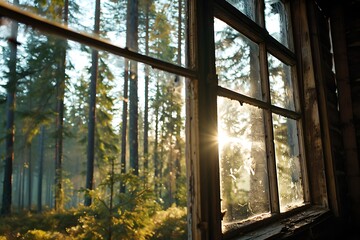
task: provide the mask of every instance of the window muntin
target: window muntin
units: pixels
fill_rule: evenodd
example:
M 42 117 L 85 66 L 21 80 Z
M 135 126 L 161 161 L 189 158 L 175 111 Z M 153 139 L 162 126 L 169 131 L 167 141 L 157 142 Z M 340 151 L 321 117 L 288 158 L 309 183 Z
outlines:
M 20 7 L 29 12 L 45 18 L 56 23 L 64 24 L 71 29 L 75 31 L 90 33 L 101 39 L 111 42 L 113 45 L 136 52 L 181 66 L 185 66 L 185 50 L 186 46 L 185 41 L 187 25 L 186 2 L 185 0 L 174 1 L 170 0 L 160 1 L 145 1 L 140 4 L 137 0 L 138 10 L 131 13 L 131 16 L 137 15 L 137 20 L 132 19 L 134 26 L 131 27 L 136 30 L 137 39 L 135 45 L 133 40 L 126 42 L 128 28 L 126 24 L 128 16 L 127 9 L 128 0 L 120 1 L 101 1 L 100 28 L 100 33 L 93 33 L 95 5 L 95 1 L 73 0 L 69 2 L 68 12 L 67 16 L 64 15 L 63 2 L 51 0 L 40 3 L 35 1 L 29 1 L 21 2 Z M 147 38 L 150 44 L 146 47 Z M 7 1 L 12 4 L 14 1 Z
M 240 105 L 238 101 L 231 100 L 227 98 L 218 97 L 218 139 L 219 149 L 221 201 L 221 209 L 223 216 L 223 231 L 227 231 L 234 223 L 248 219 L 255 216 L 264 214 L 270 212 L 269 190 L 266 149 L 264 140 L 265 136 L 264 113 L 262 109 L 246 104 Z
M 230 89 L 241 94 L 261 100 L 262 96 L 260 76 L 259 57 L 259 46 L 255 43 L 225 23 L 220 20 L 215 18 L 214 22 L 215 32 L 215 43 L 216 67 L 219 81 L 219 85 L 225 88 Z

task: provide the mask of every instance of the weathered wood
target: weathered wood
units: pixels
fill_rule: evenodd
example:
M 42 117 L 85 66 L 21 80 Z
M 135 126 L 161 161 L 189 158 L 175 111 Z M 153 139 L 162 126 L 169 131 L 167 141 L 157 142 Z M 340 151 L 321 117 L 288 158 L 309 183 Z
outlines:
M 298 41 L 295 42 L 295 49 L 297 49 L 298 68 L 301 98 L 303 102 L 304 120 L 304 134 L 306 154 L 306 159 L 310 185 L 311 203 L 326 206 L 328 205 L 327 190 L 327 185 L 325 173 L 324 156 L 324 145 L 322 139 L 322 134 L 320 126 L 320 122 L 319 101 L 317 97 L 317 92 L 315 80 L 315 71 L 313 67 L 313 61 L 310 38 L 309 25 L 307 17 L 307 11 L 305 1 L 298 0 L 292 2 L 293 4 L 292 12 L 293 20 L 294 36 Z M 335 192 L 334 182 L 332 188 Z M 332 204 L 336 209 L 337 204 Z
M 135 61 L 144 63 L 158 69 L 191 78 L 196 79 L 196 71 L 192 69 L 189 69 L 179 66 L 154 58 L 137 53 L 125 48 L 118 47 L 109 41 L 98 36 L 74 30 L 64 25 L 50 21 L 37 15 L 13 6 L 3 1 L 0 1 L 0 14 L 1 16 L 10 18 L 47 33 L 53 34 L 60 37 L 78 42 L 82 44 L 87 45 L 96 49 L 106 51 Z
M 272 213 L 280 213 L 280 206 L 278 184 L 276 168 L 276 162 L 274 140 L 272 122 L 272 113 L 268 110 L 264 110 L 264 122 L 265 130 L 264 128 L 266 138 L 265 141 L 266 141 L 267 167 L 269 186 L 270 209 Z M 261 79 L 269 79 L 268 59 L 265 42 L 260 45 L 260 63 Z M 263 96 L 264 100 L 269 105 L 264 107 L 266 109 L 271 109 L 270 101 L 271 103 L 270 85 L 269 81 L 262 81 Z
M 330 219 L 331 215 L 328 211 L 322 208 L 314 207 L 292 216 L 284 219 L 280 221 L 275 222 L 267 226 L 260 229 L 249 232 L 240 237 L 233 239 L 236 240 L 246 240 L 253 239 L 251 240 L 272 239 L 287 239 L 287 237 L 291 236 L 307 231 L 311 231 L 311 229 L 316 227 L 319 221 L 324 221 Z
M 274 113 L 278 114 L 297 120 L 301 118 L 301 114 L 296 112 L 281 108 L 270 104 L 270 102 L 266 102 L 252 98 L 242 94 L 234 92 L 225 88 L 219 86 L 217 89 L 217 94 L 220 96 L 226 97 L 233 100 L 239 101 L 240 104 L 250 104 L 250 105 L 259 107 L 264 109 L 268 109 L 272 111 Z
M 335 66 L 338 86 L 340 115 L 344 146 L 346 155 L 345 166 L 347 181 L 348 196 L 350 201 L 350 214 L 354 222 L 358 226 L 360 226 L 360 194 L 359 190 L 360 182 L 360 170 L 358 154 L 355 131 L 353 121 L 353 113 L 351 95 L 350 79 L 348 66 L 346 42 L 344 25 L 343 4 L 337 2 L 332 6 L 331 13 L 331 26 L 333 39 Z
M 339 190 L 342 187 L 339 183 L 339 179 L 336 173 L 339 169 L 335 166 L 338 166 L 337 162 L 345 160 L 334 158 L 335 153 L 334 149 L 340 149 L 343 147 L 342 143 L 331 138 L 331 131 L 335 130 L 339 131 L 340 126 L 338 121 L 339 115 L 336 98 L 329 98 L 336 93 L 336 88 L 334 88 L 334 79 L 332 69 L 332 67 L 322 63 L 328 63 L 332 61 L 330 53 L 331 49 L 322 47 L 329 44 L 330 40 L 329 33 L 329 26 L 327 18 L 321 10 L 313 3 L 309 6 L 310 18 L 314 21 L 311 28 L 313 44 L 313 53 L 316 72 L 317 85 L 319 94 L 322 128 L 324 145 L 325 163 L 329 195 L 330 207 L 337 216 L 342 215 L 344 211 L 344 206 L 342 200 L 343 196 Z M 327 34 L 320 34 L 320 29 L 326 29 Z M 325 61 L 318 56 L 328 57 L 329 59 Z M 320 19 L 324 21 L 319 21 Z
M 296 58 L 294 53 L 282 44 L 280 43 L 271 36 L 266 29 L 261 27 L 246 16 L 232 7 L 231 5 L 225 1 L 221 1 L 221 4 L 216 2 L 215 12 L 215 16 L 225 22 L 232 27 L 243 34 L 254 42 L 259 43 L 266 41 L 266 46 L 268 51 L 277 58 L 281 61 L 288 65 L 294 65 L 296 62 Z
M 187 215 L 188 239 L 200 240 L 202 235 L 201 229 L 197 227 L 201 220 L 201 199 L 199 195 L 201 187 L 200 186 L 200 180 L 199 147 L 199 135 L 198 130 L 199 126 L 198 117 L 198 82 L 188 79 L 186 82 L 186 125 L 189 126 L 185 129 L 186 137 L 186 161 L 187 183 Z M 197 22 L 196 15 L 196 1 L 190 1 L 188 15 L 189 36 L 197 36 L 197 31 L 196 26 Z M 197 57 L 196 53 L 197 49 L 197 41 L 190 41 L 187 49 L 188 65 L 194 69 L 197 67 Z
M 213 17 L 213 1 L 209 0 L 197 0 L 195 1 L 190 1 L 190 33 L 194 41 L 190 43 L 190 66 L 198 70 L 197 81 L 191 81 L 189 87 L 191 91 L 191 114 L 190 118 L 191 128 L 191 132 L 187 135 L 192 137 L 190 157 L 192 157 L 190 162 L 194 168 L 190 170 L 193 192 L 191 197 L 193 198 L 192 223 L 193 239 L 221 239 L 220 192 L 220 184 L 217 140 L 217 81 L 215 69 L 215 55 Z

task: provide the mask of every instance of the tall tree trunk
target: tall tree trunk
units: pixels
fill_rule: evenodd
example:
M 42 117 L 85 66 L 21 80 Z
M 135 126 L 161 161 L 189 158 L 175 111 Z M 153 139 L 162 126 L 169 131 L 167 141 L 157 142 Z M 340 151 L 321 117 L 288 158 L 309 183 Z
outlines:
M 169 200 L 168 198 L 169 203 L 169 207 L 174 203 L 175 189 L 175 182 L 173 182 L 177 179 L 173 178 L 176 176 L 176 172 L 174 164 L 174 150 L 172 146 L 173 145 L 172 134 L 173 136 L 172 132 L 169 136 L 170 151 L 168 155 L 168 172 L 169 170 L 168 186 Z M 176 159 L 175 160 L 176 162 Z
M 38 177 L 38 184 L 37 205 L 37 211 L 40 212 L 42 211 L 42 189 L 43 171 L 44 153 L 44 144 L 45 128 L 46 127 L 42 126 L 40 131 L 41 131 L 39 139 L 39 161 L 38 168 L 39 166 Z
M 21 203 L 22 185 L 22 171 L 21 164 L 19 164 L 17 168 L 18 173 L 16 174 L 17 178 L 16 176 L 16 183 L 15 181 L 14 185 L 17 186 L 18 191 L 17 192 L 16 199 L 17 197 L 17 205 L 20 210 Z
M 145 86 L 144 93 L 145 97 L 144 102 L 144 137 L 143 144 L 144 166 L 144 171 L 145 179 L 147 179 L 149 164 L 148 140 L 149 122 L 148 117 L 149 105 L 148 107 L 149 99 L 149 66 L 145 64 Z M 145 55 L 149 55 L 149 15 L 150 1 L 146 1 L 145 12 Z
M 130 167 L 133 174 L 138 175 L 139 171 L 138 162 L 138 66 L 137 62 L 130 60 L 130 78 L 129 111 L 129 137 L 130 149 L 129 147 L 130 155 Z M 132 1 L 128 1 L 127 18 L 127 35 L 126 44 L 129 49 L 133 51 L 137 52 L 138 48 L 138 0 L 134 0 Z
M 28 174 L 28 208 L 29 212 L 31 210 L 32 198 L 32 161 L 31 157 L 32 153 L 31 149 L 32 145 L 31 143 L 26 143 L 27 154 Z
M 27 133 L 25 137 L 25 148 L 27 155 L 28 176 L 28 210 L 31 211 L 32 199 L 32 178 L 33 174 L 32 163 L 32 137 L 30 132 Z M 32 109 L 32 100 L 31 95 L 28 102 L 28 108 L 31 109 Z M 28 87 L 30 93 L 31 90 L 31 84 L 32 83 L 28 82 Z
M 63 209 L 63 203 L 64 193 L 62 183 L 62 172 L 63 150 L 63 131 L 64 123 L 63 125 L 64 115 L 64 101 L 65 91 L 66 69 L 66 56 L 67 40 L 59 40 L 61 47 L 61 53 L 58 71 L 57 96 L 57 107 L 56 111 L 58 115 L 56 121 L 56 134 L 55 157 L 55 210 L 60 211 Z M 67 25 L 68 19 L 68 0 L 65 0 L 64 6 L 63 17 L 63 22 Z
M 52 169 L 48 168 L 47 167 L 46 176 L 47 181 L 45 181 L 46 183 L 46 193 L 46 205 L 48 205 L 50 209 L 51 208 L 52 208 L 54 203 L 53 198 L 54 197 L 53 190 L 53 184 L 52 186 L 51 181 L 53 178 L 53 173 Z
M 111 161 L 111 165 L 110 182 L 110 195 L 109 206 L 109 210 L 108 223 L 109 221 L 108 228 L 108 235 L 107 239 L 110 240 L 112 239 L 113 231 L 113 214 L 114 208 L 113 210 L 114 202 L 114 191 L 115 181 L 114 177 L 115 173 L 114 169 L 115 167 L 115 161 L 112 157 Z
M 64 106 L 64 100 L 65 82 L 64 76 L 59 75 L 58 83 L 57 96 L 57 103 L 56 110 L 57 114 L 56 125 L 55 161 L 55 203 L 54 201 L 55 206 L 55 210 L 61 210 L 63 205 L 63 199 L 62 172 L 63 150 L 63 128 Z M 60 68 L 65 68 L 65 63 L 61 63 Z M 65 56 L 60 57 L 62 58 L 64 60 Z M 64 56 L 66 54 L 63 52 Z M 62 71 L 62 69 L 59 70 Z
M 177 108 L 176 115 L 176 129 L 175 127 L 176 140 L 175 147 L 177 152 L 175 152 L 175 180 L 176 178 L 175 186 L 175 190 L 174 190 L 176 195 L 175 198 L 176 204 L 179 205 L 179 185 L 181 184 L 180 180 L 181 176 L 181 158 L 182 154 L 181 143 L 181 136 L 180 138 L 181 130 L 181 124 L 180 126 L 181 118 L 181 108 Z M 178 29 L 177 56 L 177 63 L 180 67 L 182 60 L 182 56 L 181 58 L 182 52 L 181 46 L 182 44 L 182 0 L 178 0 Z M 180 76 L 177 76 L 175 80 L 176 80 L 175 84 L 182 84 L 180 81 Z M 179 90 L 181 91 L 181 89 L 179 86 Z
M 96 90 L 98 74 L 98 64 L 99 56 L 98 51 L 93 49 L 92 52 L 92 59 L 91 76 L 90 93 L 89 112 L 88 135 L 87 163 L 86 188 L 88 190 L 92 190 L 94 187 L 94 181 L 93 177 L 94 173 L 95 144 L 95 134 L 96 112 Z M 96 0 L 95 14 L 94 33 L 98 35 L 100 28 L 100 0 Z M 92 202 L 91 196 L 87 193 L 85 196 L 85 201 L 84 206 L 90 206 Z
M 127 126 L 128 106 L 128 86 L 129 72 L 128 67 L 129 63 L 127 59 L 125 59 L 124 83 L 123 96 L 123 105 L 122 114 L 121 143 L 121 173 L 124 174 L 126 173 L 126 144 Z M 125 193 L 126 188 L 124 183 L 123 180 L 120 184 L 120 191 L 121 193 Z
M 158 174 L 158 193 L 160 198 L 163 198 L 163 188 L 164 183 L 163 179 L 164 171 L 164 143 L 164 129 L 162 126 L 160 129 L 160 134 L 159 132 L 160 138 L 159 145 L 157 151 L 159 151 L 158 158 L 157 156 L 158 164 L 157 162 Z M 162 107 L 162 113 L 161 111 L 160 116 L 164 116 L 164 110 Z M 166 192 L 166 188 L 165 190 L 164 192 Z
M 6 215 L 11 213 L 12 193 L 12 178 L 14 155 L 15 126 L 14 118 L 16 90 L 17 80 L 16 65 L 17 67 L 17 46 L 18 24 L 17 22 L 13 21 L 11 27 L 11 35 L 8 42 L 10 50 L 10 56 L 8 65 L 9 67 L 9 77 L 7 87 L 7 95 L 6 104 L 7 108 L 6 125 L 6 140 L 5 138 L 6 149 L 4 173 L 3 190 L 2 205 L 1 210 L 1 214 Z M 17 0 L 13 0 L 14 5 L 18 5 L 19 1 Z
M 154 151 L 154 157 L 153 155 L 154 161 L 154 190 L 157 197 L 161 197 L 159 192 L 160 188 L 160 183 L 159 185 L 160 179 L 159 152 L 158 146 L 159 144 L 159 96 L 159 91 L 160 93 L 159 86 L 159 80 L 157 79 L 156 87 L 155 106 L 155 132 Z
M 21 169 L 21 186 L 20 191 L 21 189 L 21 197 L 20 208 L 22 211 L 25 207 L 25 196 L 26 188 L 25 184 L 26 174 L 26 170 L 24 164 L 22 164 Z

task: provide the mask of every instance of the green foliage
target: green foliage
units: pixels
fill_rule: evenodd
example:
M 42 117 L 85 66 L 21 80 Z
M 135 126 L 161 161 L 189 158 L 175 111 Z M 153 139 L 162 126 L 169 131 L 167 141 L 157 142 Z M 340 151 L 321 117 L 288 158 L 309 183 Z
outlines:
M 49 232 L 41 230 L 33 229 L 35 230 L 30 230 L 20 239 L 33 240 L 49 240 L 62 239 L 66 240 L 68 239 L 70 240 L 70 238 L 58 232 L 53 232 L 49 231 Z
M 69 234 L 75 239 L 133 239 L 144 240 L 151 236 L 153 223 L 151 217 L 155 214 L 157 207 L 150 190 L 141 188 L 141 178 L 132 174 L 116 175 L 110 174 L 105 179 L 98 189 L 91 192 L 90 193 L 94 203 L 89 207 L 80 208 L 78 212 L 81 216 L 77 225 L 68 229 Z M 117 193 L 112 196 L 112 190 L 114 183 L 119 181 L 125 182 L 127 187 L 127 193 Z
M 159 210 L 159 206 L 156 205 L 151 192 L 138 187 L 140 178 L 131 174 L 120 177 L 130 185 L 128 193 L 116 194 L 117 198 L 116 203 L 113 207 L 109 206 L 109 199 L 103 199 L 104 194 L 99 191 L 92 191 L 94 201 L 90 207 L 84 207 L 80 208 L 75 211 L 67 211 L 60 213 L 53 211 L 46 212 L 39 214 L 29 212 L 0 218 L 0 239 L 24 239 L 28 240 L 37 239 L 45 240 L 52 239 L 72 240 L 81 239 L 112 239 L 131 240 L 135 239 L 140 240 L 181 240 L 187 238 L 187 209 L 184 207 L 177 207 L 174 205 L 166 210 Z
M 162 208 L 166 208 L 175 202 L 179 206 L 186 206 L 185 146 L 183 133 L 184 127 L 182 89 L 176 80 L 177 76 L 159 71 L 151 70 L 149 87 L 150 91 L 149 105 L 157 109 L 156 120 L 159 127 L 156 133 L 160 147 L 153 148 L 154 126 L 150 126 L 149 137 L 149 159 L 154 153 L 159 154 L 158 165 L 161 197 L 164 204 L 160 207 L 156 202 L 153 189 L 144 188 L 144 176 L 136 177 L 131 174 L 117 175 L 112 171 L 106 172 L 110 162 L 117 158 L 119 138 L 117 131 L 113 126 L 116 115 L 117 88 L 119 78 L 110 66 L 119 69 L 118 65 L 111 62 L 111 57 L 104 52 L 99 52 L 99 65 L 97 89 L 95 159 L 97 164 L 94 178 L 98 188 L 92 192 L 93 202 L 92 207 L 59 213 L 51 212 L 36 214 L 15 215 L 10 218 L 0 220 L 0 233 L 12 238 L 37 239 L 51 239 L 68 238 L 75 239 L 94 238 L 149 239 L 153 233 L 165 239 L 167 235 L 173 239 L 183 239 L 186 227 L 186 209 L 172 207 L 165 211 L 157 211 Z M 18 72 L 22 74 L 21 84 L 18 84 L 16 122 L 17 133 L 15 161 L 14 186 L 22 186 L 20 190 L 15 192 L 14 202 L 18 203 L 14 208 L 22 208 L 27 204 L 26 193 L 31 191 L 35 193 L 40 190 L 27 184 L 29 180 L 35 181 L 40 176 L 44 178 L 42 198 L 50 208 L 53 201 L 53 180 L 54 138 L 59 134 L 63 134 L 63 162 L 61 171 L 63 175 L 61 180 L 63 186 L 60 192 L 70 199 L 66 207 L 77 206 L 80 198 L 76 191 L 83 185 L 82 166 L 86 149 L 87 137 L 89 72 L 79 68 L 70 54 L 77 50 L 75 43 L 51 36 L 42 35 L 29 29 L 22 31 L 20 36 L 25 39 L 20 48 Z M 171 5 L 152 1 L 140 1 L 140 7 L 144 11 L 138 28 L 144 27 L 145 15 L 144 10 L 147 2 L 149 6 L 149 23 L 151 31 L 149 41 L 151 55 L 170 62 L 178 58 L 176 54 L 174 34 L 176 17 L 169 17 L 168 11 Z M 37 0 L 29 3 L 28 8 L 41 15 L 60 22 L 63 21 L 62 11 L 65 2 L 58 0 Z M 111 25 L 117 17 L 119 33 L 123 31 L 125 10 L 123 0 L 113 1 L 118 4 L 115 15 L 109 9 Z M 55 104 L 60 99 L 65 100 L 64 126 L 55 130 L 55 120 L 59 113 L 55 111 Z M 31 169 L 23 170 L 23 153 L 22 143 L 17 139 L 25 139 L 30 146 L 32 163 Z M 44 173 L 38 173 L 37 159 L 39 154 L 37 150 L 40 145 L 44 147 Z M 46 134 L 41 144 L 34 141 L 41 131 L 42 127 L 46 128 Z M 65 81 L 65 96 L 57 96 L 58 85 Z M 126 193 L 115 192 L 120 182 L 126 184 Z M 77 7 L 71 1 L 69 22 L 76 21 L 71 15 Z M 66 69 L 59 68 L 66 48 Z M 154 109 L 149 109 L 150 121 L 154 121 Z M 147 180 L 151 188 L 153 181 L 151 173 Z M 155 95 L 155 82 L 159 82 L 159 91 Z M 78 71 L 82 73 L 77 78 L 74 72 Z M 150 162 L 149 172 L 155 167 Z M 34 197 L 29 202 L 29 206 L 34 203 Z M 104 181 L 98 186 L 99 178 Z M 105 28 L 101 34 L 107 34 Z M 103 24 L 110 25 L 110 21 Z M 24 174 L 31 171 L 29 175 Z
M 39 214 L 35 214 L 28 212 L 21 213 L 6 217 L 0 217 L 0 235 L 9 239 L 66 239 L 67 234 L 66 229 L 77 224 L 78 215 L 74 211 L 70 211 L 59 213 L 54 211 L 50 211 Z
M 164 7 L 161 11 L 157 12 L 156 15 L 154 23 L 152 27 L 155 30 L 150 32 L 150 40 L 152 44 L 150 46 L 150 50 L 154 53 L 155 57 L 166 61 L 173 59 L 175 51 L 175 48 L 170 45 L 171 42 L 170 35 L 172 28 L 168 21 L 165 11 L 167 9 Z
M 150 239 L 151 240 L 180 240 L 187 239 L 187 208 L 176 207 L 174 204 L 173 206 L 167 209 L 168 210 L 158 211 L 153 218 L 154 226 L 153 230 L 154 232 Z

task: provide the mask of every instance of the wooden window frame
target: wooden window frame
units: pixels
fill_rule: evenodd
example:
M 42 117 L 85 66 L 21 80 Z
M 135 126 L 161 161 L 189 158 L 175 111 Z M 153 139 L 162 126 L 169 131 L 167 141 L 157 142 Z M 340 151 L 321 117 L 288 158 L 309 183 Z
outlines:
M 323 114 L 319 106 L 323 101 L 322 96 L 318 95 L 316 83 L 316 72 L 313 65 L 312 40 L 310 36 L 309 24 L 314 21 L 309 14 L 312 6 L 308 0 L 290 0 L 291 4 L 290 11 L 294 40 L 293 45 L 294 51 L 289 49 L 270 36 L 266 30 L 240 12 L 224 0 L 191 0 L 190 25 L 195 27 L 190 29 L 190 35 L 194 36 L 194 44 L 190 46 L 190 61 L 197 70 L 198 78 L 188 86 L 189 92 L 189 130 L 188 135 L 191 143 L 188 154 L 188 158 L 192 167 L 189 171 L 190 201 L 191 217 L 191 230 L 193 239 L 240 239 L 249 237 L 263 239 L 264 235 L 271 237 L 289 236 L 294 233 L 296 229 L 310 229 L 319 219 L 323 220 L 338 214 L 337 209 L 339 200 L 336 194 L 336 185 L 333 181 L 334 175 L 332 158 L 329 154 L 329 139 L 323 136 L 327 134 L 322 121 Z M 238 229 L 230 234 L 224 236 L 221 231 L 220 190 L 218 148 L 215 141 L 217 129 L 217 96 L 225 96 L 238 101 L 269 108 L 273 112 L 285 115 L 300 121 L 299 132 L 299 141 L 301 152 L 305 158 L 305 165 L 302 169 L 305 205 L 280 214 L 276 200 L 272 203 L 275 214 L 271 217 L 260 221 L 253 221 L 249 224 L 240 225 Z M 217 17 L 253 41 L 259 44 L 262 53 L 260 57 L 263 65 L 267 60 L 266 51 L 288 65 L 294 66 L 296 78 L 295 90 L 299 111 L 289 111 L 272 106 L 260 101 L 253 99 L 218 86 L 218 81 L 215 69 L 214 17 Z M 274 173 L 274 159 L 270 165 Z M 267 77 L 267 73 L 262 72 L 262 77 Z M 277 189 L 270 194 L 277 195 Z
M 216 142 L 217 122 L 217 96 L 222 94 L 232 98 L 252 104 L 262 106 L 263 102 L 257 101 L 238 94 L 233 95 L 224 88 L 219 87 L 215 69 L 215 53 L 213 20 L 217 17 L 229 24 L 265 49 L 274 56 L 285 63 L 296 66 L 300 106 L 300 113 L 285 110 L 272 106 L 265 105 L 275 112 L 302 120 L 304 140 L 303 145 L 306 157 L 308 181 L 305 185 L 311 186 L 304 191 L 305 199 L 309 201 L 308 205 L 262 221 L 258 221 L 239 229 L 233 236 L 242 236 L 246 239 L 246 234 L 260 238 L 264 233 L 271 237 L 280 235 L 284 236 L 283 228 L 291 229 L 300 226 L 308 226 L 310 222 L 338 213 L 338 198 L 336 192 L 336 185 L 333 180 L 334 173 L 332 160 L 328 153 L 330 148 L 329 141 L 323 138 L 326 133 L 321 120 L 324 113 L 319 110 L 319 106 L 324 99 L 318 96 L 311 48 L 312 44 L 310 36 L 308 11 L 309 5 L 307 0 L 292 0 L 291 14 L 293 22 L 294 48 L 294 52 L 288 49 L 270 36 L 266 30 L 243 15 L 224 1 L 218 0 L 190 0 L 188 4 L 188 67 L 182 67 L 118 47 L 93 35 L 78 32 L 60 24 L 52 22 L 20 9 L 0 0 L 0 16 L 7 17 L 30 26 L 36 29 L 68 39 L 133 60 L 144 63 L 159 69 L 187 77 L 187 107 L 187 126 L 186 131 L 187 143 L 188 219 L 189 238 L 196 240 L 215 239 L 224 239 L 221 229 L 220 192 L 218 150 Z M 265 61 L 266 55 L 260 57 Z

